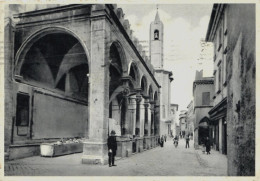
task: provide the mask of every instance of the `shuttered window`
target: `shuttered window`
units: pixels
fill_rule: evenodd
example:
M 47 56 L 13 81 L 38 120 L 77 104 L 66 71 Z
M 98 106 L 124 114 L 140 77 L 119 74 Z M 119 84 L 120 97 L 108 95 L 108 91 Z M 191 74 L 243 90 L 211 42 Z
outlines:
M 202 105 L 210 105 L 210 92 L 203 92 L 202 95 Z

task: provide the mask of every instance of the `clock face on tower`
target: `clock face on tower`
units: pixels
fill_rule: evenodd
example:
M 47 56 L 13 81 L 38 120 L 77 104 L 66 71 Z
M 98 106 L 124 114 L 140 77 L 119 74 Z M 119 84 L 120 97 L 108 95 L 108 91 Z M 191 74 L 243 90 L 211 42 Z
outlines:
M 154 32 L 154 40 L 159 40 L 159 32 L 160 31 L 156 30 Z

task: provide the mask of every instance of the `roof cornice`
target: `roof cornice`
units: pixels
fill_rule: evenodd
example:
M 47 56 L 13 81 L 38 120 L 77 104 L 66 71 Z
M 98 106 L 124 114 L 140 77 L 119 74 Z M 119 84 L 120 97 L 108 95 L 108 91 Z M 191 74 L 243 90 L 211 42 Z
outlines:
M 223 11 L 226 5 L 224 4 L 214 4 L 213 7 L 211 14 L 210 20 L 209 22 L 207 31 L 205 40 L 208 42 L 213 42 L 215 35 L 216 30 L 222 13 L 223 13 Z

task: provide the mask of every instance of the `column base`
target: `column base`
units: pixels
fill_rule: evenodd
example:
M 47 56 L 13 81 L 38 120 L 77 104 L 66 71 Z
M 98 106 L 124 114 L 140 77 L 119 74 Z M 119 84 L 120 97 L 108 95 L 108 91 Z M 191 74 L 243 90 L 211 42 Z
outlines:
M 94 155 L 83 155 L 82 158 L 82 164 L 86 164 L 99 165 L 107 165 L 108 163 L 108 155 L 107 158 L 102 156 Z
M 104 165 L 108 164 L 108 156 L 107 143 L 101 142 L 94 142 L 88 141 L 90 142 L 84 142 L 83 145 L 83 149 L 82 164 L 97 164 Z

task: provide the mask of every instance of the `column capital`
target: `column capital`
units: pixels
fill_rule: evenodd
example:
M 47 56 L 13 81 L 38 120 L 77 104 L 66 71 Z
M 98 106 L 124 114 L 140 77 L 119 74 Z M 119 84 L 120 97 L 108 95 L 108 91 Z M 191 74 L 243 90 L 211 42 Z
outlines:
M 148 108 L 149 107 L 149 103 L 147 102 L 145 102 L 144 105 L 145 108 Z
M 155 101 L 151 100 L 150 99 L 150 104 L 153 105 L 157 104 L 156 103 Z
M 131 80 L 131 77 L 128 75 L 123 75 L 121 78 L 121 79 L 123 82 L 127 82 Z
M 125 86 L 122 92 L 124 98 L 125 96 L 125 98 L 129 95 L 130 91 L 130 90 L 128 86 Z
M 141 94 L 142 90 L 142 88 L 138 87 L 139 88 L 135 88 L 135 92 L 138 94 Z
M 136 99 L 135 99 L 137 103 L 140 103 L 142 100 L 142 96 L 140 95 L 136 95 Z

